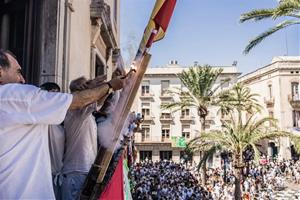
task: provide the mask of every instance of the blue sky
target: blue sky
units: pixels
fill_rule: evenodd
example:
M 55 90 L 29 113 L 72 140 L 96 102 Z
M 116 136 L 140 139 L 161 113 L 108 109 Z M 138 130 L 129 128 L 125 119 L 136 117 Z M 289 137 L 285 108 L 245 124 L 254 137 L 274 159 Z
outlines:
M 234 60 L 238 61 L 238 68 L 240 72 L 246 73 L 268 64 L 272 61 L 272 57 L 285 55 L 294 56 L 300 55 L 300 26 L 289 27 L 285 30 L 276 33 L 265 40 L 258 46 L 251 51 L 248 55 L 244 55 L 243 51 L 249 40 L 282 20 L 273 21 L 269 20 L 258 22 L 247 22 L 240 25 L 239 18 L 241 14 L 256 8 L 270 8 L 276 6 L 277 0 L 177 0 L 177 4 L 166 35 L 164 39 L 154 44 L 151 50 L 152 57 L 150 67 L 162 66 L 166 65 L 170 60 L 178 60 L 179 64 L 186 66 L 192 65 L 196 61 L 200 64 L 218 65 L 227 66 L 232 64 Z M 139 43 L 155 2 L 155 0 L 121 0 L 121 44 L 124 60 L 128 61 L 135 51 Z

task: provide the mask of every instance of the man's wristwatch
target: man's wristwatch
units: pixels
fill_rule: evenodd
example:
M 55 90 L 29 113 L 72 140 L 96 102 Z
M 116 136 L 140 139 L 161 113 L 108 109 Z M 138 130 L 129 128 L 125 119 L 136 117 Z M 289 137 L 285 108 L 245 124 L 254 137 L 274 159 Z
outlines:
M 109 81 L 108 83 L 107 81 L 107 85 L 109 86 L 108 92 L 107 90 L 107 94 L 109 94 L 113 92 L 114 91 L 112 86 Z

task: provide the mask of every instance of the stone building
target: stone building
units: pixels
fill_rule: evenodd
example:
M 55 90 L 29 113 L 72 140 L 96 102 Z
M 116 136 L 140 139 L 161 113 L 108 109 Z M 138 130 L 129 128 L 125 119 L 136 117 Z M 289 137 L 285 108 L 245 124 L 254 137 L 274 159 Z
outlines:
M 152 68 L 148 68 L 146 72 L 138 94 L 137 95 L 134 106 L 132 109 L 143 114 L 144 116 L 144 121 L 141 126 L 142 132 L 135 134 L 135 142 L 138 152 L 137 161 L 147 158 L 152 160 L 171 159 L 178 163 L 183 155 L 183 146 L 181 148 L 178 140 L 183 138 L 185 143 L 186 142 L 195 137 L 199 132 L 201 126 L 200 123 L 200 119 L 195 108 L 185 109 L 174 113 L 161 109 L 161 104 L 174 101 L 180 101 L 180 96 L 172 96 L 164 91 L 169 88 L 180 88 L 185 89 L 179 78 L 175 75 L 189 68 L 178 65 L 177 61 L 171 61 L 167 66 Z M 228 88 L 236 82 L 237 78 L 240 74 L 237 70 L 237 66 L 227 66 L 221 67 L 223 71 L 217 81 L 215 86 L 219 85 L 221 81 L 229 78 L 232 80 L 226 85 L 224 85 L 222 89 Z M 221 127 L 220 116 L 217 115 L 217 108 L 209 108 L 209 114 L 206 120 L 207 130 L 212 129 L 217 129 Z M 218 154 L 213 158 L 215 162 L 208 162 L 211 163 L 220 163 L 220 158 Z M 195 155 L 194 160 L 195 162 L 199 161 L 199 155 Z
M 239 82 L 243 83 L 250 88 L 252 92 L 260 95 L 258 99 L 263 108 L 261 115 L 263 117 L 273 117 L 278 120 L 278 125 L 281 130 L 300 134 L 300 97 L 299 93 L 300 75 L 300 57 L 290 57 L 285 56 L 281 57 L 274 57 L 271 64 L 258 69 L 239 78 Z M 276 156 L 280 159 L 289 159 L 296 156 L 293 145 L 288 138 L 281 138 L 278 140 L 272 140 L 267 142 L 268 146 L 268 155 L 270 158 Z
M 98 75 L 107 74 L 109 79 L 120 58 L 120 35 L 120 1 L 116 0 L 0 0 L 0 48 L 8 49 L 15 54 L 23 69 L 26 80 L 30 83 L 38 85 L 47 81 L 53 81 L 61 85 L 64 91 L 67 91 L 68 85 L 71 80 L 80 76 L 85 76 L 90 79 Z

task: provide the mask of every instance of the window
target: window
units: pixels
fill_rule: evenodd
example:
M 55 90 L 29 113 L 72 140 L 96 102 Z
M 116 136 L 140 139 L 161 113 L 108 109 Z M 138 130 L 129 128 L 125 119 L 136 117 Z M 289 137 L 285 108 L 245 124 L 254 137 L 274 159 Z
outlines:
M 150 81 L 143 81 L 142 84 L 142 89 L 141 87 L 142 91 L 142 96 L 144 96 L 150 93 Z
M 171 117 L 171 113 L 162 113 L 161 116 L 162 119 L 170 119 Z
M 183 137 L 187 139 L 191 138 L 190 137 L 190 125 L 182 125 L 182 137 Z
M 300 127 L 300 111 L 293 111 L 293 127 Z
M 269 117 L 274 118 L 274 112 L 273 111 L 269 111 Z M 275 126 L 274 122 L 270 121 L 269 124 L 270 127 L 274 126 L 273 127 Z
M 292 82 L 291 84 L 292 96 L 292 100 L 293 100 L 296 101 L 294 100 L 299 100 L 299 83 L 297 82 Z
M 42 58 L 43 61 L 40 61 L 40 54 L 45 51 L 42 49 L 45 39 L 41 43 L 42 38 L 42 34 L 44 27 L 42 16 L 43 11 L 39 8 L 45 4 L 49 6 L 46 2 L 38 1 L 28 1 L 22 0 L 23 1 L 13 0 L 0 0 L 0 49 L 8 49 L 13 52 L 16 56 L 19 63 L 22 67 L 23 75 L 27 83 L 35 84 L 39 84 L 40 78 L 43 73 L 42 66 L 43 62 L 47 58 Z M 50 9 L 48 14 L 50 18 L 54 12 Z M 47 47 L 48 52 L 52 48 Z
M 152 160 L 152 151 L 140 151 L 140 161 L 142 161 L 146 160 L 146 157 L 148 160 Z
M 161 83 L 161 94 L 162 96 L 165 95 L 165 94 L 169 87 L 169 80 L 162 80 Z
M 96 52 L 95 65 L 95 77 L 102 75 L 105 75 L 106 73 L 106 68 L 98 54 Z
M 141 127 L 142 131 L 141 135 L 142 133 L 142 141 L 144 141 L 150 138 L 150 125 L 142 125 Z
M 273 98 L 272 97 L 272 85 L 270 83 L 268 86 L 269 99 Z
M 170 137 L 170 125 L 162 125 L 161 135 L 162 133 L 161 137 L 162 135 L 162 143 L 165 139 L 169 139 Z
M 150 116 L 150 103 L 142 103 L 142 114 L 145 118 L 145 116 Z
M 172 160 L 172 151 L 160 151 L 160 160 Z
M 274 117 L 274 112 L 273 111 L 269 111 L 269 117 L 273 117 L 272 118 Z
M 190 110 L 188 109 L 183 109 L 181 112 L 181 117 L 184 118 L 191 116 L 190 115 Z

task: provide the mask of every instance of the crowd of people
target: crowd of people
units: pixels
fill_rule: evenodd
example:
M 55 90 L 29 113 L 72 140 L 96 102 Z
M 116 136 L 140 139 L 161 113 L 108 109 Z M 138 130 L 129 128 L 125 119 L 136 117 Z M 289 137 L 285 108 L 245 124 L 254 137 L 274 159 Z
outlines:
M 182 164 L 177 164 L 171 161 L 159 161 L 153 162 L 150 160 L 145 162 L 135 164 L 131 170 L 130 176 L 131 176 L 133 187 L 132 193 L 133 199 L 140 200 L 167 200 L 172 199 L 184 200 L 188 199 L 192 200 L 203 199 L 212 199 L 212 194 L 207 190 L 203 187 L 200 186 L 198 180 L 193 176 L 191 172 L 187 170 Z
M 132 189 L 133 198 L 141 200 L 145 199 L 173 199 L 184 200 L 201 199 L 224 200 L 233 200 L 235 187 L 234 185 L 235 179 L 233 170 L 229 165 L 225 176 L 224 168 L 209 168 L 207 172 L 208 179 L 206 185 L 201 185 L 201 172 L 197 171 L 195 166 L 191 167 L 181 164 L 177 164 L 171 161 L 154 161 L 148 160 L 135 164 L 131 171 Z M 290 161 L 272 162 L 273 161 L 263 164 L 255 164 L 253 162 L 243 169 L 243 178 L 241 184 L 242 194 L 242 198 L 246 200 L 255 199 L 259 200 L 272 199 L 276 199 L 275 197 L 276 191 L 280 191 L 286 189 L 288 184 L 299 184 L 300 166 L 300 161 L 288 160 Z
M 273 161 L 263 164 L 254 164 L 254 162 L 250 163 L 249 166 L 244 168 L 243 173 L 243 177 L 241 185 L 243 197 L 245 199 L 274 199 L 275 191 L 280 191 L 286 189 L 288 183 L 297 183 L 297 175 L 300 171 L 300 162 L 298 161 L 288 160 L 290 161 L 273 162 Z M 226 178 L 224 178 L 224 169 L 216 168 L 218 169 L 208 169 L 208 190 L 212 192 L 213 199 L 233 199 L 234 193 L 234 172 L 232 168 L 226 169 Z

